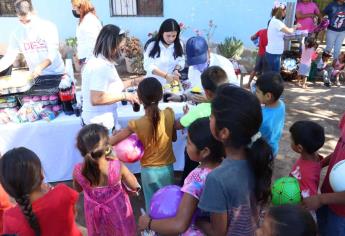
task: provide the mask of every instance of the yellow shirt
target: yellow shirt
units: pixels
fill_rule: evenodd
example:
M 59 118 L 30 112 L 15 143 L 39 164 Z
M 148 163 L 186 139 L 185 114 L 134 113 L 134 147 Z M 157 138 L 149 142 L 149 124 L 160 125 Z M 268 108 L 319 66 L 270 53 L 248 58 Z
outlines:
M 171 108 L 167 108 L 160 112 L 160 119 L 157 130 L 157 141 L 153 141 L 152 136 L 152 126 L 150 118 L 146 116 L 146 115 L 136 120 L 132 120 L 128 122 L 128 127 L 134 132 L 138 135 L 138 137 L 142 142 L 144 146 L 144 155 L 140 162 L 143 167 L 149 167 L 169 165 L 176 161 L 173 151 L 172 142 L 172 138 L 175 131 L 174 128 L 174 113 Z

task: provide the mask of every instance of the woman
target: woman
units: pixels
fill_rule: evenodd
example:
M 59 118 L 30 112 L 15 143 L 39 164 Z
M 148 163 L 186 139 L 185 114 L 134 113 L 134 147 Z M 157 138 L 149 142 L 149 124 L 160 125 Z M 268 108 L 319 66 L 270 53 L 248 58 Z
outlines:
M 144 68 L 147 73 L 146 77 L 154 77 L 158 79 L 163 86 L 168 82 L 169 83 L 176 80 L 178 82 L 180 75 L 179 71 L 183 69 L 185 65 L 185 59 L 183 55 L 183 49 L 179 38 L 180 32 L 180 27 L 176 20 L 172 19 L 166 19 L 161 25 L 159 31 L 156 36 L 155 36 L 147 42 L 145 46 L 144 61 Z
M 326 51 L 331 52 L 333 48 L 334 49 L 333 54 L 333 58 L 338 58 L 343 42 L 345 38 L 345 14 L 344 16 L 345 8 L 345 0 L 335 0 L 329 4 L 323 11 L 324 15 L 327 15 L 330 21 L 326 35 Z
M 265 59 L 266 63 L 265 67 L 265 71 L 271 71 L 280 72 L 281 62 L 281 56 L 284 50 L 284 33 L 289 34 L 293 33 L 295 30 L 300 25 L 298 24 L 292 28 L 287 27 L 283 22 L 286 15 L 286 4 L 277 2 L 272 10 L 272 17 L 269 23 L 268 28 L 267 35 L 268 39 L 268 43 L 266 47 Z
M 312 33 L 316 27 L 314 23 L 314 19 L 316 18 L 321 19 L 322 17 L 320 13 L 319 9 L 316 3 L 315 3 L 310 0 L 300 0 L 297 4 L 296 10 L 296 14 L 297 22 L 302 26 L 298 28 L 301 30 L 308 30 L 309 33 Z
M 125 33 L 120 32 L 120 28 L 110 24 L 103 27 L 96 41 L 96 42 L 93 54 L 87 62 L 82 73 L 82 88 L 83 106 L 82 119 L 85 124 L 95 123 L 104 125 L 110 131 L 114 128 L 119 129 L 117 118 L 117 102 L 125 100 L 134 103 L 134 102 L 139 103 L 136 94 L 121 92 L 127 87 L 132 86 L 141 81 L 129 80 L 123 82 L 120 78 L 115 67 L 115 61 L 119 54 L 121 48 L 124 43 Z
M 77 42 L 78 42 L 77 49 L 77 53 L 79 61 L 80 66 L 84 65 L 87 58 L 91 56 L 94 48 L 97 37 L 102 28 L 101 22 L 96 15 L 96 11 L 92 4 L 89 0 L 72 0 L 72 12 L 75 18 L 80 18 L 79 23 L 76 30 Z

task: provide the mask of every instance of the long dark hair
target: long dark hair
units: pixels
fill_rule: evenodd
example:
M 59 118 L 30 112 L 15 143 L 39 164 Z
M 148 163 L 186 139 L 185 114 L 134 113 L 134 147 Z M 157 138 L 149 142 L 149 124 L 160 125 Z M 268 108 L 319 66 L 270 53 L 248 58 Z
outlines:
M 251 165 L 253 171 L 255 183 L 254 191 L 257 203 L 266 204 L 269 200 L 271 193 L 270 189 L 272 173 L 273 156 L 271 148 L 263 138 L 258 138 L 252 143 L 252 139 L 258 132 L 262 122 L 262 113 L 260 103 L 256 96 L 244 89 L 226 84 L 219 86 L 216 96 L 212 102 L 212 114 L 215 119 L 216 132 L 226 127 L 228 129 L 231 135 L 224 143 L 225 148 L 227 147 L 231 147 L 235 149 L 245 148 L 246 154 L 246 158 Z
M 223 144 L 219 141 L 214 138 L 211 132 L 209 123 L 210 123 L 208 116 L 203 118 L 200 118 L 196 120 L 189 126 L 188 130 L 188 134 L 189 138 L 193 144 L 197 147 L 197 149 L 201 151 L 205 148 L 209 148 L 210 152 L 210 154 L 207 158 L 212 161 L 215 162 L 221 162 L 225 156 L 225 153 Z
M 156 78 L 152 77 L 148 77 L 141 81 L 138 86 L 138 96 L 144 107 L 152 123 L 152 137 L 154 141 L 158 138 L 157 135 L 157 131 L 160 119 L 160 111 L 158 107 L 158 102 L 162 99 L 163 93 L 162 85 L 160 83 Z
M 282 205 L 280 206 L 275 206 L 270 208 L 268 212 L 268 216 L 273 220 L 273 234 L 271 235 L 278 236 L 292 236 L 290 235 L 299 236 L 317 236 L 317 228 L 315 223 L 309 211 L 298 205 Z
M 155 58 L 156 56 L 160 58 L 160 51 L 159 42 L 161 42 L 166 43 L 163 37 L 163 33 L 168 32 L 176 31 L 177 33 L 176 40 L 175 38 L 174 45 L 174 57 L 175 59 L 183 55 L 183 50 L 181 45 L 179 36 L 180 34 L 180 27 L 176 20 L 172 19 L 166 19 L 161 25 L 159 31 L 156 36 L 146 42 L 144 49 L 145 51 L 151 42 L 154 42 L 153 48 L 151 50 L 149 54 L 149 57 Z
M 32 204 L 30 200 L 30 194 L 36 190 L 42 183 L 43 180 L 41 163 L 39 158 L 35 153 L 28 149 L 23 147 L 18 147 L 20 148 L 15 148 L 5 153 L 0 160 L 0 181 L 3 187 L 8 194 L 15 199 L 24 215 L 30 226 L 34 231 L 36 236 L 42 235 L 41 234 L 40 226 L 37 217 L 34 213 L 32 209 Z
M 111 24 L 108 24 L 103 27 L 98 36 L 95 45 L 94 50 L 93 52 L 96 57 L 100 54 L 110 61 L 114 61 L 117 59 L 120 50 L 118 48 L 120 44 L 124 39 L 125 38 L 125 34 L 124 32 L 122 33 L 119 27 Z
M 91 124 L 83 127 L 79 132 L 77 138 L 77 147 L 84 158 L 84 164 L 82 170 L 82 175 L 89 181 L 92 186 L 98 186 L 100 183 L 100 171 L 98 162 L 99 158 L 103 157 L 104 155 L 108 155 L 111 151 L 110 147 L 109 142 L 108 130 L 104 126 L 97 124 Z

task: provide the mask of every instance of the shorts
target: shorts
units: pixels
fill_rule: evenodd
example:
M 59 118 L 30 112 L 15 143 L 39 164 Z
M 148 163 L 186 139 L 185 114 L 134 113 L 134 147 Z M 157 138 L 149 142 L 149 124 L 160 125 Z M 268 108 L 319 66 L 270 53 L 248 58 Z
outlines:
M 264 62 L 264 56 L 259 56 L 259 54 L 256 58 L 256 62 L 255 66 L 254 71 L 258 73 L 262 73 L 263 72 Z
M 301 64 L 299 66 L 298 75 L 305 76 L 309 76 L 310 71 L 311 67 L 311 65 Z

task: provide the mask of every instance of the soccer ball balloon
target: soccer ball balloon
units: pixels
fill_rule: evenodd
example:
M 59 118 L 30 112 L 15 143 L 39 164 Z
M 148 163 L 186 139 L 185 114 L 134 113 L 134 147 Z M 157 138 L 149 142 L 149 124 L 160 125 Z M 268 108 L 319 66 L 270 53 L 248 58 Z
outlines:
M 113 147 L 113 151 L 114 151 L 116 157 L 120 159 L 122 161 L 128 163 L 133 163 L 137 161 L 141 160 L 144 154 L 144 147 L 142 143 L 139 139 L 136 134 L 132 134 L 127 138 L 118 143 L 117 145 Z
M 283 177 L 275 181 L 272 187 L 272 201 L 273 205 L 296 204 L 299 204 L 301 201 L 301 193 L 298 181 L 296 178 L 292 177 Z
M 339 162 L 335 165 L 334 166 L 331 171 L 329 177 L 330 184 L 334 192 L 340 192 L 345 191 L 345 160 Z

